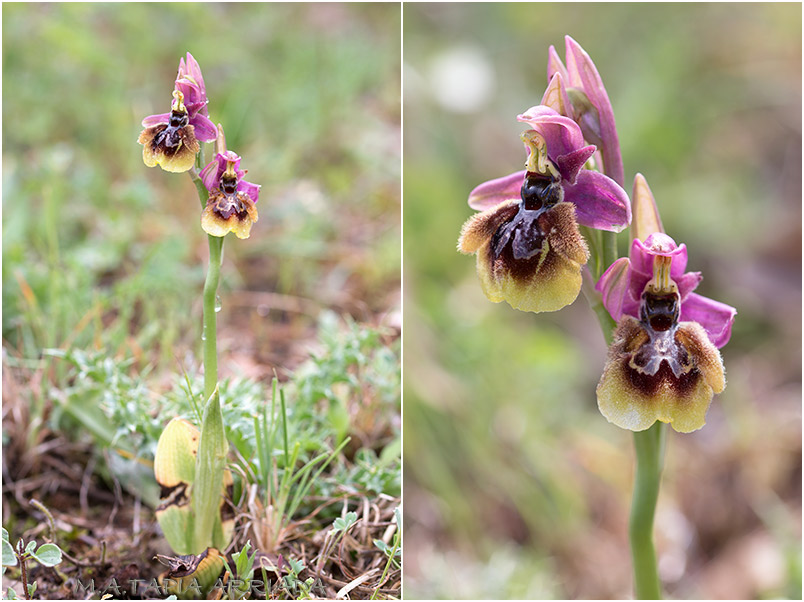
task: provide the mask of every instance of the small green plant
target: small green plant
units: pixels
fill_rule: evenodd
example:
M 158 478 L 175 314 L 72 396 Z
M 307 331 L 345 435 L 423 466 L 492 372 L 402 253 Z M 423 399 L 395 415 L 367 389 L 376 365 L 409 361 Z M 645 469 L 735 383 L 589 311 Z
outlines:
M 371 597 L 372 600 L 376 598 L 382 585 L 385 581 L 392 564 L 397 569 L 401 568 L 401 533 L 402 527 L 400 506 L 394 509 L 394 521 L 396 525 L 396 529 L 393 536 L 393 542 L 390 546 L 382 540 L 378 539 L 374 539 L 374 545 L 386 554 L 387 560 L 380 581 Z
M 330 553 L 338 544 L 345 535 L 348 530 L 357 522 L 357 512 L 349 512 L 343 517 L 339 517 L 334 520 L 331 528 L 326 535 L 325 541 L 320 551 L 316 568 L 316 574 L 320 574 L 322 568 Z
M 234 563 L 234 572 L 227 561 L 225 566 L 228 577 L 226 597 L 231 600 L 236 600 L 248 598 L 252 588 L 252 580 L 254 576 L 254 564 L 257 554 L 257 550 L 250 554 L 252 547 L 249 539 L 239 552 L 232 553 L 232 559 Z M 267 587 L 267 581 L 263 580 L 263 587 Z
M 54 543 L 45 543 L 38 547 L 35 541 L 29 541 L 26 545 L 22 537 L 18 540 L 16 548 L 10 544 L 8 531 L 3 527 L 2 532 L 2 555 L 3 575 L 8 567 L 20 566 L 21 579 L 26 599 L 31 599 L 37 587 L 37 582 L 28 584 L 27 561 L 33 560 L 46 567 L 54 567 L 62 562 L 62 550 Z M 18 599 L 14 588 L 8 587 L 5 599 Z
M 316 599 L 318 596 L 316 580 L 312 577 L 302 580 L 299 576 L 306 567 L 304 561 L 288 558 L 287 561 L 289 565 L 289 574 L 284 577 L 282 582 L 286 593 L 290 597 L 297 600 Z
M 221 308 L 217 294 L 220 278 L 224 237 L 231 231 L 240 239 L 249 238 L 251 226 L 259 219 L 256 207 L 260 186 L 244 180 L 245 171 L 240 169 L 241 157 L 227 148 L 222 125 L 213 123 L 208 116 L 206 87 L 200 67 L 189 51 L 180 61 L 172 95 L 171 112 L 147 116 L 142 122 L 144 128 L 137 141 L 143 148 L 143 163 L 149 167 L 159 166 L 169 173 L 188 173 L 197 190 L 202 209 L 201 226 L 208 236 L 209 252 L 208 270 L 203 290 L 203 324 L 202 339 L 204 378 L 200 432 L 197 437 L 186 428 L 170 426 L 186 423 L 176 416 L 160 437 L 155 457 L 156 478 L 163 491 L 157 517 L 175 551 L 180 554 L 200 554 L 209 549 L 226 547 L 230 538 L 221 527 L 221 491 L 225 491 L 226 460 L 228 449 L 220 398 L 217 364 L 217 314 Z M 216 153 L 212 161 L 204 166 L 204 151 L 200 143 L 214 141 Z

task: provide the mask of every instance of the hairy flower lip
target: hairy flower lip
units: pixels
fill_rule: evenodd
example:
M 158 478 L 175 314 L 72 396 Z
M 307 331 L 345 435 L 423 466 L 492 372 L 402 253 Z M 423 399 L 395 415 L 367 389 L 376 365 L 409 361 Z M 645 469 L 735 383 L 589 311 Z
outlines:
M 588 250 L 578 230 L 572 205 L 564 202 L 534 210 L 525 209 L 522 202 L 511 199 L 491 209 L 474 215 L 463 226 L 458 245 L 459 251 L 466 254 L 475 253 L 478 273 L 484 293 L 493 302 L 507 301 L 514 309 L 534 312 L 555 311 L 573 302 L 580 292 L 582 266 L 588 259 Z
M 189 170 L 194 165 L 196 153 L 200 150 L 200 146 L 194 134 L 194 129 L 192 125 L 177 126 L 161 123 L 147 128 L 141 132 L 137 142 L 143 145 L 143 161 L 147 167 L 159 166 L 166 171 L 173 173 L 181 173 Z
M 701 325 L 694 322 L 680 322 L 665 331 L 655 331 L 648 325 L 627 314 L 619 321 L 597 390 L 598 406 L 605 418 L 618 427 L 634 431 L 646 430 L 656 421 L 669 422 L 674 430 L 685 434 L 704 427 L 706 414 L 715 393 L 721 393 L 725 387 L 725 375 L 720 354 Z

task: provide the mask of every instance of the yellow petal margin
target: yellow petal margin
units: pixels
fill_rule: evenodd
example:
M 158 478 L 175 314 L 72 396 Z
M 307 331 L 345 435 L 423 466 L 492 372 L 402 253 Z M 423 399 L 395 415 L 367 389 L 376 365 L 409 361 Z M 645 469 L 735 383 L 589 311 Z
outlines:
M 714 394 L 722 391 L 725 386 L 724 368 L 719 352 L 708 338 L 703 328 L 697 323 L 681 322 L 673 340 L 686 351 L 687 362 L 682 373 L 676 378 L 666 361 L 655 375 L 645 375 L 635 368 L 632 360 L 639 349 L 650 340 L 638 319 L 626 315 L 618 324 L 603 373 L 597 388 L 598 405 L 601 412 L 610 422 L 622 428 L 634 431 L 646 430 L 657 420 L 668 423 L 678 432 L 687 433 L 700 429 L 705 423 L 706 414 Z

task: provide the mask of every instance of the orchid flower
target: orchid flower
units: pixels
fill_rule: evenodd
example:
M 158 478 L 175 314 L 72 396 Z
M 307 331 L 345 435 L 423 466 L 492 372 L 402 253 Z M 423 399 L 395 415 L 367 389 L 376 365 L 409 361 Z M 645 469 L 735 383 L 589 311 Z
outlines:
M 661 231 L 661 224 L 653 197 L 642 176 L 637 174 L 634 190 L 634 234 L 646 236 L 645 241 L 634 237 L 629 258 L 618 259 L 601 277 L 595 288 L 602 294 L 604 306 L 618 323 L 597 392 L 599 409 L 609 421 L 622 428 L 637 431 L 648 429 L 656 420 L 670 423 L 677 432 L 689 432 L 702 428 L 713 394 L 723 392 L 726 383 L 723 363 L 718 349 L 728 342 L 736 312 L 734 308 L 691 292 L 702 279 L 699 272 L 686 272 L 687 250 Z
M 555 311 L 575 301 L 581 286 L 581 269 L 590 256 L 577 224 L 619 232 L 630 223 L 630 204 L 626 193 L 613 180 L 602 174 L 582 168 L 595 151 L 595 146 L 585 144 L 580 127 L 571 119 L 548 107 L 535 105 L 517 118 L 531 127 L 521 137 L 528 151 L 526 170 L 481 184 L 470 193 L 469 206 L 482 212 L 469 219 L 462 228 L 458 249 L 464 253 L 477 255 L 477 269 L 485 295 L 493 302 L 507 301 L 514 308 L 532 312 Z
M 143 162 L 150 167 L 159 166 L 166 171 L 177 173 L 188 171 L 194 164 L 196 155 L 200 149 L 199 141 L 208 142 L 216 139 L 217 131 L 214 124 L 207 115 L 207 99 L 203 78 L 198 64 L 189 52 L 187 55 L 187 62 L 181 59 L 173 93 L 173 99 L 170 112 L 146 117 L 141 123 L 145 128 L 139 136 L 138 142 L 143 145 Z
M 680 320 L 700 323 L 715 346 L 721 348 L 728 342 L 736 313 L 733 307 L 692 292 L 702 280 L 701 272 L 685 272 L 688 260 L 686 244 L 677 245 L 673 239 L 661 232 L 661 224 L 653 197 L 642 174 L 637 174 L 634 187 L 634 237 L 628 258 L 620 258 L 609 267 L 597 283 L 596 288 L 602 295 L 604 305 L 616 322 L 624 315 L 639 317 L 641 297 L 645 287 L 653 275 L 653 267 L 656 256 L 665 256 L 671 259 L 671 277 L 677 286 L 680 297 Z M 644 225 L 649 219 L 654 225 L 657 231 L 650 230 Z
M 202 229 L 212 236 L 222 237 L 232 230 L 239 239 L 249 238 L 251 226 L 259 219 L 255 204 L 259 196 L 260 186 L 242 179 L 247 172 L 240 169 L 241 157 L 232 151 L 226 150 L 223 128 L 219 124 L 218 151 L 214 159 L 201 171 L 200 176 L 210 195 L 202 215 Z

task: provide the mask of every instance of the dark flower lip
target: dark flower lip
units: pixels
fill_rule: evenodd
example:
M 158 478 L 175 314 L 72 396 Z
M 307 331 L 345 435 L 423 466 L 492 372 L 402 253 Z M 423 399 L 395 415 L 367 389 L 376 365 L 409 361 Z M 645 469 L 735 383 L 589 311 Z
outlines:
M 231 231 L 240 239 L 249 238 L 251 226 L 258 221 L 258 214 L 254 203 L 245 192 L 239 191 L 227 194 L 219 190 L 210 195 L 205 209 L 202 214 L 202 227 L 208 234 L 219 237 L 224 236 Z
M 149 168 L 159 165 L 166 171 L 174 173 L 180 173 L 188 171 L 194 164 L 196 155 L 200 151 L 200 146 L 194 134 L 194 129 L 192 125 L 186 125 L 178 127 L 163 123 L 146 128 L 139 136 L 138 142 L 143 145 L 143 161 Z
M 635 431 L 645 430 L 658 420 L 669 423 L 678 432 L 691 432 L 704 426 L 706 414 L 714 394 L 722 392 L 725 387 L 725 374 L 720 354 L 700 325 L 694 322 L 681 322 L 671 329 L 658 334 L 634 317 L 624 316 L 617 326 L 602 377 L 597 388 L 598 404 L 601 412 L 610 422 L 622 428 Z
M 464 224 L 459 242 L 459 250 L 467 254 L 476 253 L 478 273 L 483 291 L 492 302 L 506 301 L 517 310 L 537 312 L 555 311 L 573 302 L 579 294 L 581 285 L 581 268 L 588 258 L 588 250 L 578 230 L 572 205 L 564 202 L 539 210 L 525 210 L 518 201 L 511 200 L 472 217 Z

